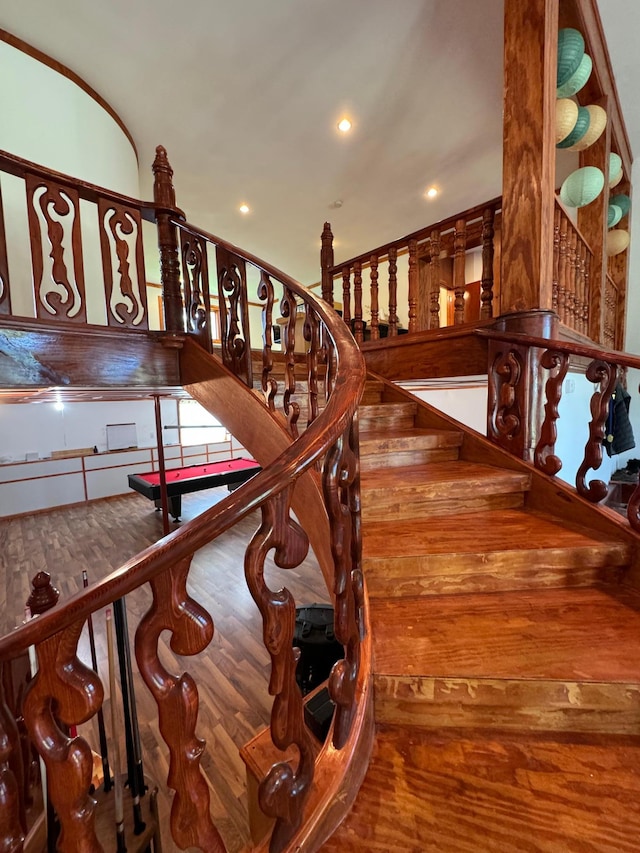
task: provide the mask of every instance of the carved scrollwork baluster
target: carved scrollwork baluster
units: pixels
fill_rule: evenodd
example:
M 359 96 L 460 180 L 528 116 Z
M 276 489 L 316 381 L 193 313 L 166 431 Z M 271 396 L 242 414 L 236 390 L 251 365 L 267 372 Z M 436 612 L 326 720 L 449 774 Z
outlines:
M 210 304 L 207 244 L 202 238 L 181 231 L 181 252 L 184 283 L 184 294 L 186 309 L 187 330 L 195 334 L 204 348 L 211 352 L 212 342 L 210 328 Z
M 191 557 L 187 557 L 172 568 L 150 580 L 153 597 L 152 605 L 141 621 L 136 632 L 135 649 L 139 670 L 158 707 L 160 732 L 169 749 L 170 760 L 167 784 L 176 792 L 172 803 L 170 821 L 173 838 L 181 849 L 196 846 L 206 853 L 224 853 L 226 848 L 211 819 L 209 808 L 210 801 L 208 784 L 200 769 L 200 760 L 206 744 L 195 735 L 199 701 L 197 686 L 189 674 L 173 675 L 164 668 L 159 659 L 158 646 L 160 635 L 166 630 L 171 632 L 170 647 L 178 655 L 194 655 L 203 651 L 211 641 L 214 629 L 210 615 L 188 595 L 186 585 Z
M 358 343 L 362 343 L 363 339 L 363 331 L 364 327 L 362 313 L 362 266 L 359 260 L 354 265 L 354 337 Z
M 389 328 L 388 333 L 390 337 L 396 336 L 398 323 L 397 308 L 397 247 L 390 247 L 388 255 L 389 283 Z
M 0 662 L 0 740 L 0 849 L 5 853 L 21 853 L 26 827 L 24 820 L 24 809 L 21 805 L 20 791 L 23 786 L 23 769 L 19 735 L 16 723 L 5 701 L 3 676 L 6 663 Z M 19 770 L 17 777 L 12 767 L 17 762 Z
M 148 328 L 147 304 L 141 217 L 139 211 L 109 202 L 102 198 L 98 199 L 98 212 L 100 231 L 100 238 L 108 325 L 140 328 L 144 329 Z M 134 267 L 132 271 L 130 242 L 133 242 L 133 255 Z
M 317 315 L 310 303 L 305 303 L 305 320 L 303 330 L 305 340 L 308 344 L 307 357 L 308 406 L 308 414 L 307 425 L 311 424 L 318 415 L 318 369 L 320 353 L 320 327 Z
M 554 453 L 557 436 L 556 422 L 559 416 L 558 409 L 562 393 L 562 386 L 569 364 L 569 358 L 567 354 L 552 350 L 546 350 L 541 357 L 541 366 L 551 372 L 545 386 L 545 416 L 540 433 L 540 439 L 535 449 L 534 462 L 537 468 L 552 476 L 558 473 L 562 466 L 562 462 Z
M 2 199 L 1 190 L 0 193 L 0 314 L 11 315 L 11 301 L 8 262 L 6 243 L 6 237 Z
M 602 460 L 602 443 L 605 437 L 605 425 L 608 413 L 609 402 L 615 386 L 617 373 L 617 366 L 597 359 L 589 364 L 586 373 L 588 381 L 594 383 L 599 383 L 600 389 L 594 392 L 590 402 L 591 420 L 589 426 L 589 437 L 585 448 L 583 461 L 578 470 L 576 477 L 576 487 L 579 494 L 594 503 L 603 500 L 608 491 L 606 483 L 601 480 L 593 479 L 587 487 L 586 480 L 586 474 L 589 469 L 596 470 L 600 467 Z
M 249 387 L 252 387 L 252 366 L 249 333 L 248 304 L 246 278 L 246 266 L 244 260 L 218 245 L 216 251 L 218 275 L 218 289 L 221 325 L 222 362 L 240 379 Z
M 275 397 L 278 389 L 277 382 L 272 376 L 273 364 L 272 346 L 273 342 L 273 315 L 274 293 L 273 283 L 266 272 L 261 271 L 261 277 L 258 289 L 258 299 L 264 303 L 262 311 L 263 341 L 263 363 L 261 385 L 266 404 L 271 411 L 275 411 Z
M 351 309 L 350 278 L 351 272 L 350 267 L 346 266 L 342 271 L 343 308 L 342 311 L 343 320 L 350 328 L 351 314 Z
M 56 720 L 67 726 L 74 726 L 87 721 L 100 709 L 103 699 L 102 683 L 96 674 L 77 658 L 77 645 L 84 623 L 79 622 L 46 639 L 37 646 L 38 670 L 27 689 L 23 706 L 23 716 L 31 739 L 46 764 L 49 795 L 60 820 L 61 831 L 57 849 L 60 853 L 102 853 L 102 848 L 94 832 L 94 813 L 95 803 L 88 793 L 91 782 L 93 766 L 91 749 L 85 740 L 80 737 L 69 738 L 59 727 Z
M 299 651 L 293 648 L 295 620 L 295 602 L 286 587 L 274 592 L 265 584 L 264 567 L 267 555 L 273 548 L 275 565 L 284 569 L 297 567 L 308 553 L 308 539 L 301 527 L 290 515 L 290 489 L 286 489 L 262 505 L 262 523 L 249 544 L 245 557 L 245 575 L 249 589 L 262 615 L 264 643 L 271 658 L 270 694 L 274 696 L 271 718 L 271 732 L 273 743 L 282 751 L 295 744 L 300 756 L 296 770 L 287 762 L 276 763 L 259 785 L 259 800 L 262 811 L 276 819 L 269 851 L 276 853 L 284 848 L 300 825 L 303 807 L 314 775 L 314 757 L 310 736 L 304 724 L 302 695 L 296 682 L 295 675 Z
M 355 692 L 360 663 L 360 644 L 365 635 L 363 579 L 361 565 L 361 517 L 357 414 L 347 430 L 327 452 L 324 468 L 323 491 L 331 523 L 332 552 L 335 566 L 335 635 L 345 648 L 345 657 L 334 665 L 330 676 L 329 685 L 331 697 L 336 704 L 333 743 L 336 748 L 342 748 L 347 741 L 355 707 Z
M 370 323 L 371 335 L 371 340 L 376 340 L 380 338 L 379 329 L 379 292 L 378 279 L 379 275 L 378 270 L 378 255 L 372 254 L 370 258 L 370 279 L 371 311 Z
M 281 316 L 287 320 L 283 328 L 283 333 L 285 356 L 285 380 L 283 400 L 284 413 L 291 433 L 294 438 L 298 437 L 298 428 L 297 424 L 300 413 L 299 404 L 293 400 L 296 388 L 295 375 L 295 350 L 297 305 L 295 295 L 290 289 L 286 288 L 281 303 Z
M 160 274 L 162 285 L 166 329 L 172 332 L 179 332 L 184 330 L 183 306 L 180 283 L 180 266 L 178 252 L 178 241 L 176 225 L 172 224 L 170 212 L 157 213 L 158 244 L 160 259 Z M 154 178 L 153 193 L 155 205 L 160 208 L 176 208 L 176 196 L 172 180 L 173 172 L 164 146 L 156 146 L 156 155 L 152 167 Z
M 518 401 L 517 388 L 522 376 L 522 360 L 517 351 L 513 350 L 497 353 L 491 369 L 490 412 L 490 433 L 494 438 L 512 440 L 520 433 L 522 426 L 522 415 Z
M 46 182 L 28 174 L 26 180 L 36 314 L 39 319 L 56 317 L 86 324 L 86 306 L 79 199 L 77 190 L 50 181 Z M 46 236 L 48 247 L 44 247 L 43 232 Z

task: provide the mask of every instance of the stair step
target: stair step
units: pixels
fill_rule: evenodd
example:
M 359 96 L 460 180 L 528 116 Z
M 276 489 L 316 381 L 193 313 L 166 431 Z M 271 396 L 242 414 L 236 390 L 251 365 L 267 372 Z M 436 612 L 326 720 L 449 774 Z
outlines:
M 363 566 L 370 597 L 433 595 L 559 586 L 589 586 L 599 582 L 616 582 L 631 559 L 631 546 L 622 541 L 609 541 L 586 529 L 570 528 L 554 519 L 521 509 L 407 520 L 379 521 L 363 524 Z
M 385 467 L 401 467 L 438 461 L 451 461 L 458 458 L 458 451 L 463 439 L 462 433 L 454 430 L 428 430 L 415 427 L 390 434 L 385 430 L 376 430 L 360 431 L 360 450 L 361 470 L 372 470 Z
M 402 403 L 383 403 L 367 405 L 360 405 L 358 409 L 360 430 L 364 431 L 373 430 L 393 431 L 413 428 L 418 405 L 414 402 L 404 402 Z
M 505 509 L 523 506 L 523 494 L 530 486 L 531 479 L 529 473 L 491 467 L 465 461 L 448 461 L 398 468 L 389 468 L 363 472 L 361 479 L 362 517 L 364 522 L 372 520 L 391 520 L 464 513 L 492 509 Z
M 612 738 L 555 738 L 532 735 L 486 734 L 404 730 L 385 726 L 378 730 L 373 758 L 353 808 L 334 835 L 320 848 L 325 853 L 384 853 L 399 851 L 414 853 L 611 853 L 637 853 L 640 828 L 640 744 Z
M 415 726 L 457 726 L 510 728 L 638 734 L 640 730 L 640 619 L 640 593 L 627 588 L 610 586 L 581 589 L 553 589 L 397 599 L 371 600 L 371 615 L 375 662 L 376 720 Z
M 382 392 L 385 384 L 378 380 L 368 379 L 365 384 L 364 392 L 360 402 L 361 406 L 369 404 L 381 404 Z

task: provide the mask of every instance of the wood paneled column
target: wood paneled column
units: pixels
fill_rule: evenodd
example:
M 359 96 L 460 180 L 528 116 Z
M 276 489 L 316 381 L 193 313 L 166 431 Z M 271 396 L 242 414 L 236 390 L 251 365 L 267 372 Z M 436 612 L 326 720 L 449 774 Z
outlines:
M 558 12 L 559 0 L 505 0 L 504 65 L 503 188 L 502 252 L 500 313 L 552 308 L 552 264 L 555 160 L 555 118 Z

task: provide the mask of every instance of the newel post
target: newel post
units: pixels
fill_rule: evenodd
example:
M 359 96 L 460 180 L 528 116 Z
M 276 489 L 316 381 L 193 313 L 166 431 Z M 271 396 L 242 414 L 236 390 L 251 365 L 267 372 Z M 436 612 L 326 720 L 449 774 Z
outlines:
M 160 258 L 160 267 L 166 330 L 173 332 L 185 331 L 184 316 L 181 291 L 177 227 L 171 223 L 171 214 L 167 212 L 159 212 L 156 216 L 158 231 L 158 242 Z M 154 176 L 154 202 L 157 208 L 176 208 L 175 191 L 172 180 L 173 172 L 164 147 L 158 145 L 152 168 Z
M 334 303 L 333 296 L 333 271 L 334 263 L 333 236 L 329 222 L 325 222 L 321 238 L 321 290 L 323 300 L 333 307 Z

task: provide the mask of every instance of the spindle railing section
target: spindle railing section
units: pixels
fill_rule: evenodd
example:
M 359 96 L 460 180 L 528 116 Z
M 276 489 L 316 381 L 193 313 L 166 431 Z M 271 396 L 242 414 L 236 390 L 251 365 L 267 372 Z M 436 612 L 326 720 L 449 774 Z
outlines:
M 277 303 L 284 328 L 285 379 L 281 401 L 290 436 L 286 449 L 232 495 L 133 558 L 111 575 L 0 639 L 0 666 L 34 648 L 38 665 L 24 701 L 23 714 L 28 733 L 45 763 L 49 795 L 61 826 L 58 851 L 103 851 L 95 826 L 95 803 L 91 795 L 92 761 L 90 745 L 73 728 L 99 714 L 106 691 L 97 673 L 78 659 L 78 640 L 92 614 L 146 584 L 154 600 L 135 631 L 135 654 L 141 676 L 157 703 L 159 726 L 170 756 L 167 785 L 175 791 L 170 820 L 172 836 L 180 848 L 195 847 L 207 853 L 226 850 L 210 815 L 208 783 L 200 767 L 204 744 L 197 736 L 198 690 L 189 673 L 169 673 L 159 654 L 160 634 L 169 632 L 172 651 L 185 656 L 205 653 L 214 629 L 211 617 L 187 591 L 189 569 L 194 553 L 256 509 L 263 518 L 245 553 L 245 579 L 262 615 L 264 641 L 271 659 L 271 738 L 278 749 L 297 748 L 298 762 L 276 762 L 259 785 L 261 809 L 274 820 L 269 850 L 304 849 L 310 835 L 317 846 L 323 820 L 309 811 L 323 802 L 315 779 L 333 787 L 324 798 L 335 821 L 335 799 L 352 799 L 365 769 L 371 744 L 369 675 L 370 663 L 360 553 L 358 434 L 355 414 L 365 378 L 364 362 L 345 327 L 327 305 L 286 275 L 249 254 L 188 224 L 177 207 L 165 150 L 157 148 L 153 204 L 128 199 L 8 155 L 0 156 L 0 167 L 24 182 L 29 214 L 35 317 L 84 323 L 91 320 L 137 330 L 147 326 L 141 219 L 157 223 L 166 325 L 178 341 L 185 331 L 210 351 L 209 310 L 209 270 L 215 267 L 222 324 L 222 360 L 243 384 L 252 386 L 251 335 L 248 317 L 249 288 L 254 287 L 262 306 L 262 389 L 265 407 L 281 423 L 276 407 L 278 384 L 273 372 L 272 336 Z M 346 652 L 332 670 L 328 687 L 336 707 L 331 736 L 315 760 L 304 718 L 302 697 L 295 676 L 297 658 L 293 644 L 296 603 L 287 589 L 271 590 L 265 580 L 265 561 L 272 552 L 277 567 L 296 568 L 308 553 L 310 534 L 292 508 L 294 487 L 305 477 L 319 481 L 331 560 L 327 580 L 335 609 L 335 633 Z M 21 851 L 26 828 L 16 777 L 19 746 L 1 693 L 0 700 L 0 850 Z M 91 203 L 97 215 L 100 275 L 105 288 L 96 288 L 84 265 L 81 201 Z M 308 427 L 299 435 L 298 381 L 300 341 L 296 339 L 296 318 L 302 307 Z M 9 315 L 20 294 L 9 286 L 6 242 L 0 221 L 1 310 Z M 339 795 L 339 778 L 351 775 L 352 793 Z M 332 769 L 318 775 L 317 769 L 328 761 Z M 348 764 L 354 756 L 359 770 Z
M 585 240 L 569 217 L 557 198 L 554 219 L 553 275 L 552 310 L 557 313 L 563 324 L 587 336 L 589 330 L 590 292 L 589 284 L 593 255 Z M 614 342 L 608 343 L 605 339 L 604 343 L 612 346 Z
M 587 482 L 588 473 L 601 467 L 610 402 L 617 383 L 627 368 L 640 369 L 640 357 L 592 346 L 519 334 L 484 330 L 480 333 L 490 340 L 489 353 L 488 437 L 504 448 L 528 459 L 527 449 L 522 439 L 533 418 L 529 410 L 531 392 L 528 376 L 541 374 L 542 393 L 540 411 L 545 413 L 539 422 L 539 428 L 531 432 L 536 440 L 530 450 L 532 463 L 544 473 L 554 476 L 561 470 L 562 461 L 556 454 L 558 409 L 562 396 L 563 383 L 572 363 L 581 369 L 586 361 L 585 380 L 595 387 L 590 399 L 591 418 L 582 461 L 577 471 L 575 485 L 577 492 L 590 502 L 597 503 L 607 498 L 608 488 L 604 480 L 594 479 Z M 628 503 L 627 516 L 631 528 L 640 533 L 640 485 L 637 485 Z

